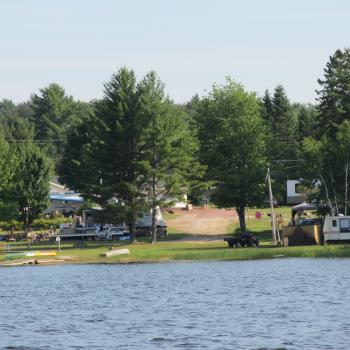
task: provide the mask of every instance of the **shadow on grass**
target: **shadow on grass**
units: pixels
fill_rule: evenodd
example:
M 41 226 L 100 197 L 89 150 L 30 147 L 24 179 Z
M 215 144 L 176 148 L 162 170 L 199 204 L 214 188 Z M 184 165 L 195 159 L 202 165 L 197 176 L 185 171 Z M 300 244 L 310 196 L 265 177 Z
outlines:
M 201 246 L 198 246 L 194 247 L 182 247 L 166 248 L 162 250 L 169 251 L 206 251 L 225 250 L 236 250 L 247 249 L 245 248 L 230 248 L 226 246 L 206 247 Z M 255 247 L 254 249 L 256 249 Z
M 69 242 L 64 242 L 61 244 L 60 251 L 70 250 L 74 249 L 75 250 L 86 250 L 103 248 L 107 248 L 114 246 L 123 246 L 129 244 L 128 240 L 124 242 L 117 241 L 113 242 L 114 241 L 108 242 L 98 242 L 90 241 L 86 242 L 86 246 L 78 247 L 80 246 L 75 246 L 76 242 L 80 243 L 83 241 L 71 241 Z M 9 252 L 22 251 L 26 251 L 39 250 L 43 251 L 48 250 L 58 250 L 58 245 L 54 243 L 41 243 L 43 244 L 34 243 L 29 245 L 23 242 L 18 242 L 13 244 L 9 244 L 10 249 Z

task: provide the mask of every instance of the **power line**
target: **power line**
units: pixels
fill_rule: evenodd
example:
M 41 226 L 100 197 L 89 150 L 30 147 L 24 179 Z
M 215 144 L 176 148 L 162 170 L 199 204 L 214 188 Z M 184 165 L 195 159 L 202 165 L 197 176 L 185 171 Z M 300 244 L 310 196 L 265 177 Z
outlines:
M 62 139 L 7 139 L 4 141 L 11 142 L 62 142 L 66 140 Z

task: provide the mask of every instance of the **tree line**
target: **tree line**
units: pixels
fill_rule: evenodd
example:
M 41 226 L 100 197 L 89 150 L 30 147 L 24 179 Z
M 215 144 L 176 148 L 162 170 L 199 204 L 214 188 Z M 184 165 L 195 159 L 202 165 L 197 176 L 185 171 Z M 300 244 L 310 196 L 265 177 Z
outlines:
M 235 207 L 239 215 L 241 230 L 245 231 L 245 206 L 250 205 L 262 205 L 267 197 L 265 179 L 267 167 L 271 169 L 275 199 L 282 203 L 286 202 L 286 180 L 301 178 L 309 197 L 333 213 L 347 212 L 350 141 L 350 49 L 338 50 L 331 56 L 319 81 L 316 104 L 291 103 L 281 85 L 259 97 L 256 93 L 247 91 L 243 86 L 228 77 L 223 85 L 214 84 L 206 96 L 195 95 L 187 104 L 175 104 L 165 93 L 164 85 L 155 72 L 150 72 L 138 81 L 132 69 L 120 68 L 104 86 L 103 97 L 86 103 L 74 100 L 60 85 L 52 84 L 32 95 L 29 101 L 17 104 L 5 99 L 0 104 L 0 220 L 11 220 L 21 218 L 27 225 L 47 207 L 50 176 L 57 174 L 62 183 L 103 208 L 100 214 L 110 223 L 124 221 L 129 225 L 131 241 L 135 241 L 135 222 L 145 209 L 153 209 L 152 241 L 156 241 L 155 215 L 157 206 L 167 204 L 186 193 L 192 202 L 201 203 L 203 191 L 209 191 L 213 202 L 221 207 Z

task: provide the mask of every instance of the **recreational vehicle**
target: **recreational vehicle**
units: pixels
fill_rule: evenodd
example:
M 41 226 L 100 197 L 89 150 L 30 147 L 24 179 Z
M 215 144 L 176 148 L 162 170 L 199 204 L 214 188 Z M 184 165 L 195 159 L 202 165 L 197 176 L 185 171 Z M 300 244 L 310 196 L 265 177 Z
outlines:
M 325 243 L 330 242 L 341 242 L 350 241 L 350 216 L 329 216 L 327 215 L 325 219 L 323 227 L 324 241 Z

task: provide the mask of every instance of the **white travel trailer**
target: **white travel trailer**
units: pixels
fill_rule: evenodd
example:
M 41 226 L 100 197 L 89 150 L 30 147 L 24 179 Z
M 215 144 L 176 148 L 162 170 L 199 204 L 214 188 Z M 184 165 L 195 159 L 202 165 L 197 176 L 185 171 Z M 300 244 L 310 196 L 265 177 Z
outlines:
M 350 241 L 350 216 L 329 216 L 327 215 L 325 219 L 323 227 L 324 241 L 325 243 L 329 242 L 344 241 Z
M 305 193 L 301 192 L 300 189 L 301 184 L 301 180 L 287 180 L 287 203 L 290 204 L 298 204 L 303 202 L 307 199 Z

